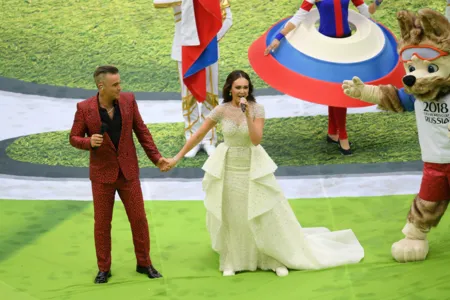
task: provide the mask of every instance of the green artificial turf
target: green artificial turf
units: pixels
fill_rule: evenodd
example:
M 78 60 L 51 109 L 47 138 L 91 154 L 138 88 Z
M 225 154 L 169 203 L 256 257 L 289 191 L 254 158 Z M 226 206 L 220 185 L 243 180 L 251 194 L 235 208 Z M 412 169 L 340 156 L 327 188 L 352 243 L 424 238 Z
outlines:
M 365 258 L 358 264 L 317 271 L 291 271 L 288 277 L 279 278 L 272 272 L 267 271 L 247 272 L 224 278 L 218 269 L 218 255 L 212 251 L 205 225 L 205 210 L 202 201 L 146 201 L 146 208 L 151 236 L 151 254 L 154 266 L 164 275 L 162 279 L 150 280 L 145 276 L 135 272 L 135 260 L 129 224 L 122 203 L 116 202 L 112 224 L 112 277 L 107 285 L 94 285 L 93 280 L 97 272 L 93 234 L 93 211 L 91 202 L 0 200 L 0 217 L 2 229 L 0 233 L 0 294 L 4 300 L 53 299 L 75 300 L 95 299 L 104 300 L 129 299 L 186 300 L 273 299 L 275 294 L 279 299 L 363 300 L 398 299 L 418 300 L 447 299 L 450 292 L 449 277 L 450 223 L 448 217 L 443 218 L 440 225 L 429 234 L 430 252 L 426 261 L 416 263 L 400 264 L 392 259 L 390 251 L 392 243 L 402 238 L 401 231 L 413 196 L 370 197 L 290 200 L 291 205 L 303 227 L 323 226 L 336 230 L 351 228 L 365 249 Z

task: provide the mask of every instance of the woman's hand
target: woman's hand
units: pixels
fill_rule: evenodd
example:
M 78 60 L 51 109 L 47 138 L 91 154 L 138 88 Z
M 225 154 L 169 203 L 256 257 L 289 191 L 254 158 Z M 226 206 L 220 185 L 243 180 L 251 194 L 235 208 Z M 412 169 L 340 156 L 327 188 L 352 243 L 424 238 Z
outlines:
M 265 49 L 264 55 L 268 55 L 271 51 L 274 52 L 276 48 L 280 45 L 280 41 L 278 39 L 274 39 L 270 45 Z
M 244 112 L 247 118 L 250 117 L 250 107 L 246 98 L 245 97 L 241 97 L 240 102 L 241 105 L 242 103 L 245 107 L 245 112 Z

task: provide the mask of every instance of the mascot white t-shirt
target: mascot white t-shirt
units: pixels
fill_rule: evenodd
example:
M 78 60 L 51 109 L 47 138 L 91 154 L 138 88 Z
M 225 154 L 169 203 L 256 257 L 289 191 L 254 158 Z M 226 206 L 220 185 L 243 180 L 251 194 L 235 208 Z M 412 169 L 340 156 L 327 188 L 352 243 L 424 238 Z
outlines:
M 422 155 L 422 159 L 424 162 L 444 164 L 450 163 L 450 140 L 448 136 L 448 123 L 450 123 L 450 93 L 440 99 L 432 101 L 426 101 L 416 100 L 414 96 L 406 93 L 403 88 L 397 91 L 403 107 L 406 111 L 415 111 L 419 139 Z

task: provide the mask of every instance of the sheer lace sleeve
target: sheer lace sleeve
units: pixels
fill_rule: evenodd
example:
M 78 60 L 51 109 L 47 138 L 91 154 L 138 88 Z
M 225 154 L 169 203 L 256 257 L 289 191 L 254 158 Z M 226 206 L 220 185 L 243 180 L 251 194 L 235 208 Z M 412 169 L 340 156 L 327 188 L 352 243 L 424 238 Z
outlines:
M 223 107 L 222 105 L 218 105 L 209 113 L 210 114 L 206 117 L 209 118 L 215 122 L 218 123 L 223 119 Z
M 256 103 L 253 109 L 254 118 L 265 118 L 265 110 L 263 105 Z

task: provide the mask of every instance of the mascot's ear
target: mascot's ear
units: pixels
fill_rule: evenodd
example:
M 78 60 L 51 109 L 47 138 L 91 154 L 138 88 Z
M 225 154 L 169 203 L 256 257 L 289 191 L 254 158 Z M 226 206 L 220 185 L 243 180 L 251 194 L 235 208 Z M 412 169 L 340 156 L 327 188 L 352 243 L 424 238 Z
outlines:
M 403 10 L 398 12 L 397 13 L 397 17 L 398 23 L 400 28 L 401 38 L 403 41 L 408 42 L 411 38 L 411 32 L 415 27 L 415 14 L 409 11 Z
M 444 38 L 448 38 L 450 34 L 450 24 L 447 18 L 442 14 L 430 9 L 422 9 L 418 11 L 418 18 L 424 31 L 424 34 L 433 40 L 440 40 Z

